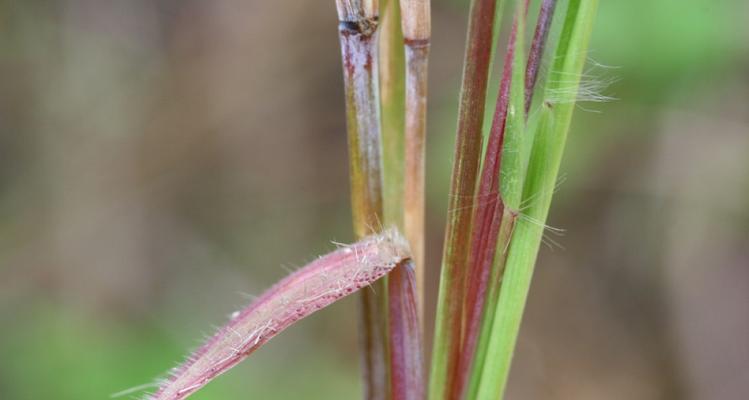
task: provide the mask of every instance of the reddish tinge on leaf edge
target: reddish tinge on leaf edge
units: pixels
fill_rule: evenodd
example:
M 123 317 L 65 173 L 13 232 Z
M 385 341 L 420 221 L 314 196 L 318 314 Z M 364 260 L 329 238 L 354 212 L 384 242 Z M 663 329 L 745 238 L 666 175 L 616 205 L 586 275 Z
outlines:
M 233 314 L 231 320 L 215 334 L 182 365 L 171 371 L 170 377 L 162 382 L 157 392 L 147 398 L 151 400 L 176 400 L 185 398 L 205 385 L 215 377 L 229 370 L 277 334 L 299 320 L 374 282 L 391 271 L 397 266 L 403 265 L 405 277 L 396 281 L 407 285 L 414 280 L 409 278 L 413 273 L 410 261 L 410 251 L 406 242 L 395 229 L 369 236 L 358 242 L 341 248 L 317 259 L 283 279 L 244 309 Z M 410 313 L 412 297 L 400 303 L 400 308 Z M 414 338 L 406 337 L 403 342 L 418 340 L 418 332 Z M 411 361 L 403 360 L 410 367 L 414 365 Z

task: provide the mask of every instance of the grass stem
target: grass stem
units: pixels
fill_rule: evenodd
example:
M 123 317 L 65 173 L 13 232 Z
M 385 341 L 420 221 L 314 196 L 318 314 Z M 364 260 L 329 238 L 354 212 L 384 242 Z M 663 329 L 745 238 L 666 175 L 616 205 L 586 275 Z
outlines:
M 425 216 L 425 149 L 428 75 L 427 71 L 431 33 L 429 0 L 400 0 L 405 50 L 406 73 L 405 110 L 405 167 L 404 190 L 404 232 L 410 244 L 416 268 L 416 278 L 419 291 L 419 304 L 424 305 L 424 278 L 425 274 L 424 251 Z M 423 316 L 423 309 L 420 309 L 419 315 Z
M 505 272 L 493 321 L 492 331 L 477 397 L 481 399 L 499 399 L 503 396 L 533 272 L 547 217 L 571 120 L 580 79 L 587 54 L 587 49 L 597 6 L 597 0 L 570 0 L 555 56 L 553 67 L 545 88 L 539 123 L 537 127 L 523 189 L 523 201 L 528 204 L 517 222 L 510 245 Z M 575 89 L 567 92 L 567 98 L 553 102 L 549 101 L 549 93 L 558 93 L 559 85 Z
M 494 115 L 485 154 L 477 196 L 478 203 L 474 209 L 474 213 L 468 269 L 464 307 L 465 314 L 461 352 L 458 366 L 456 370 L 457 375 L 451 398 L 458 399 L 463 398 L 466 385 L 472 372 L 487 292 L 492 285 L 489 280 L 505 205 L 499 189 L 500 183 L 500 168 L 504 146 L 507 114 L 508 109 L 518 26 L 516 19 L 512 27 L 504 60 L 503 72 Z
M 463 74 L 459 105 L 457 135 L 448 209 L 448 214 L 435 326 L 435 333 L 429 387 L 429 398 L 433 400 L 448 399 L 452 389 L 460 352 L 466 270 L 470 245 L 471 223 L 475 198 L 474 197 L 481 150 L 482 132 L 487 87 L 495 35 L 499 21 L 498 15 L 501 10 L 501 4 L 494 0 L 472 0 L 471 6 Z
M 401 16 L 399 0 L 385 0 L 380 2 L 381 18 L 379 41 L 381 113 L 383 152 L 383 204 L 384 222 L 385 226 L 396 226 L 404 232 L 404 173 L 405 87 L 405 53 L 401 28 Z
M 418 296 L 416 277 L 413 263 L 410 259 L 394 269 L 388 277 L 389 295 L 389 328 L 390 343 L 389 352 L 390 356 L 391 380 L 390 400 L 425 400 L 424 364 L 421 339 L 421 329 L 419 321 Z
M 506 148 L 500 144 L 502 154 L 506 151 L 511 155 L 503 164 L 504 170 L 498 177 L 512 179 L 504 184 L 514 182 L 514 188 L 505 186 L 495 208 L 491 221 L 488 238 L 483 238 L 484 250 L 478 252 L 480 263 L 475 267 L 480 267 L 479 273 L 474 275 L 475 287 L 469 290 L 469 295 L 476 292 L 476 300 L 468 299 L 469 310 L 473 310 L 473 314 L 467 318 L 467 331 L 464 343 L 464 359 L 473 361 L 471 367 L 463 371 L 470 376 L 465 398 L 472 399 L 476 398 L 485 359 L 487 347 L 492 334 L 492 325 L 511 237 L 517 220 L 523 169 L 521 160 L 513 156 L 518 153 L 518 147 L 528 140 L 524 125 L 535 89 L 538 71 L 554 10 L 555 0 L 544 0 L 540 8 L 533 40 L 525 67 L 525 79 L 522 79 L 522 45 L 512 42 L 517 41 L 522 44 L 523 38 L 515 39 L 517 31 L 517 23 L 513 26 L 506 56 L 504 77 L 510 75 L 507 65 L 512 58 L 512 79 L 513 85 L 511 118 L 507 121 L 507 112 L 509 100 L 504 78 L 492 129 L 492 134 L 503 125 L 511 138 Z M 490 151 L 498 151 L 494 146 L 488 146 L 485 165 L 493 165 Z M 528 2 L 525 1 L 525 10 L 520 10 L 525 17 L 528 11 Z M 497 175 L 482 174 L 482 181 L 488 177 Z M 492 186 L 488 193 L 493 193 L 497 186 Z M 515 52 L 516 45 L 521 47 L 521 52 Z M 520 84 L 525 81 L 524 93 Z M 515 110 L 524 109 L 524 115 Z M 520 103 L 524 99 L 524 107 Z M 482 183 L 482 187 L 488 186 Z
M 383 220 L 383 201 L 382 190 L 383 184 L 381 151 L 382 145 L 378 77 L 378 41 L 379 5 L 376 0 L 336 0 L 339 19 L 339 38 L 341 43 L 346 104 L 352 206 L 354 230 L 358 238 L 379 230 Z M 373 286 L 374 291 L 361 291 L 361 309 L 360 316 L 365 400 L 387 400 L 389 381 L 387 358 L 387 285 L 382 281 Z

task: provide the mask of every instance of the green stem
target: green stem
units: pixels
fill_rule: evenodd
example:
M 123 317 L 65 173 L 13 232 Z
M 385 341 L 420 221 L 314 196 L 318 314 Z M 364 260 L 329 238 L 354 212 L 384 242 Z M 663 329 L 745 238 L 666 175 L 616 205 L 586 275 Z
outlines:
M 570 0 L 562 33 L 557 48 L 554 66 L 547 83 L 545 95 L 556 92 L 557 99 L 560 85 L 574 89 L 567 94 L 568 98 L 552 103 L 545 99 L 542 103 L 541 115 L 534 141 L 523 190 L 523 200 L 529 203 L 527 208 L 517 222 L 510 246 L 505 273 L 494 318 L 491 338 L 477 398 L 482 399 L 497 399 L 503 396 L 533 272 L 534 266 L 542 237 L 574 108 L 576 93 L 585 59 L 598 1 L 594 0 Z
M 500 169 L 500 191 L 505 207 L 515 211 L 519 208 L 521 199 L 523 180 L 521 149 L 525 131 L 525 67 L 526 63 L 525 52 L 525 0 L 517 0 L 518 7 L 516 11 L 515 19 L 517 26 L 517 33 L 515 38 L 514 55 L 512 62 L 512 74 L 510 96 L 507 113 L 504 144 L 502 150 L 502 161 Z
M 384 222 L 385 226 L 396 226 L 403 231 L 404 195 L 404 138 L 405 116 L 405 66 L 403 36 L 401 29 L 399 0 L 387 0 L 381 2 L 381 21 L 379 47 L 380 69 L 380 83 L 383 154 L 383 194 Z

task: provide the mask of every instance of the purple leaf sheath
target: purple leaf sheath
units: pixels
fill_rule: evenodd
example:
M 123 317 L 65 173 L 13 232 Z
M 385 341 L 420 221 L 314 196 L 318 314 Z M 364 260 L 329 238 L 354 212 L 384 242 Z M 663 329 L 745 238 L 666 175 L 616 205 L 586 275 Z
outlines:
M 273 337 L 297 321 L 372 283 L 388 273 L 399 264 L 409 264 L 410 254 L 407 243 L 396 230 L 389 230 L 380 234 L 369 236 L 354 244 L 339 249 L 317 259 L 280 281 L 243 310 L 232 315 L 232 319 L 215 334 L 182 365 L 171 372 L 170 377 L 163 381 L 157 392 L 147 398 L 151 400 L 172 400 L 183 399 L 196 391 L 220 374 L 225 372 L 237 364 Z
M 390 294 L 389 311 L 389 331 L 390 343 L 389 350 L 391 370 L 391 400 L 425 400 L 425 378 L 423 372 L 423 363 L 418 301 L 417 282 L 413 263 L 410 259 L 401 264 L 391 272 L 388 278 L 388 289 Z

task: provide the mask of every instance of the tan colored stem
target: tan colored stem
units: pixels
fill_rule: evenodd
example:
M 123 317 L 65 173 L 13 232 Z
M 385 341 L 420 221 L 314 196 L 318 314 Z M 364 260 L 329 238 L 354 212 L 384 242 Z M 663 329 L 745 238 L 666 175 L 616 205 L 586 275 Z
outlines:
M 343 58 L 348 138 L 349 145 L 352 205 L 355 231 L 358 237 L 362 237 L 376 230 L 381 223 L 382 209 L 382 171 L 379 102 L 377 79 L 377 36 L 376 27 L 367 26 L 375 20 L 368 20 L 364 22 L 342 22 L 339 31 Z
M 378 0 L 336 0 L 336 4 L 339 18 L 340 21 L 360 21 L 375 18 L 379 15 L 379 4 Z
M 340 20 L 339 29 L 343 66 L 350 165 L 351 193 L 354 230 L 358 238 L 380 230 L 383 215 L 381 139 L 378 76 L 378 50 L 377 46 L 378 26 L 377 6 L 376 1 L 338 1 L 338 8 Z M 360 319 L 363 356 L 363 372 L 365 383 L 365 400 L 386 400 L 388 391 L 387 344 L 387 287 L 384 281 L 373 285 L 373 291 L 362 291 Z
M 425 224 L 425 151 L 429 48 L 431 25 L 429 0 L 400 0 L 402 29 L 404 37 L 406 61 L 405 132 L 404 222 L 404 232 L 411 246 L 416 267 L 416 277 L 419 296 L 419 314 L 423 322 L 424 289 L 425 285 L 425 257 L 424 246 Z
M 408 40 L 417 41 L 429 41 L 431 34 L 430 0 L 401 0 L 402 28 L 404 37 Z
M 429 44 L 427 40 L 415 42 L 406 40 L 406 108 L 405 149 L 404 204 L 404 230 L 411 247 L 416 268 L 416 277 L 419 294 L 420 315 L 423 316 L 425 264 L 424 242 L 425 228 L 425 150 L 427 99 L 427 71 L 429 48 Z

